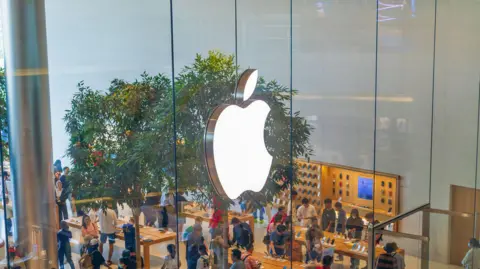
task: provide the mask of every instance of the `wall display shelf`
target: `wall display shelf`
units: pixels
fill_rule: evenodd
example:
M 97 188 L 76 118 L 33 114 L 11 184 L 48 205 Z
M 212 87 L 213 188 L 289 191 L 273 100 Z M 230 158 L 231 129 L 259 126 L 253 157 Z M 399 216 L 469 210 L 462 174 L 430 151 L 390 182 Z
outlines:
M 376 172 L 350 167 L 313 161 L 308 161 L 301 159 L 296 160 L 299 168 L 297 173 L 298 183 L 294 187 L 298 193 L 294 205 L 299 206 L 303 198 L 308 198 L 317 209 L 319 215 L 323 206 L 323 201 L 327 198 L 332 199 L 333 203 L 340 200 L 344 208 L 348 213 L 354 208 L 358 209 L 362 217 L 369 212 L 374 212 L 378 221 L 385 221 L 398 214 L 399 198 L 399 185 L 400 176 L 386 173 Z M 285 191 L 273 200 L 275 206 L 287 206 L 290 198 L 290 191 Z M 394 225 L 393 230 L 398 230 L 398 225 Z

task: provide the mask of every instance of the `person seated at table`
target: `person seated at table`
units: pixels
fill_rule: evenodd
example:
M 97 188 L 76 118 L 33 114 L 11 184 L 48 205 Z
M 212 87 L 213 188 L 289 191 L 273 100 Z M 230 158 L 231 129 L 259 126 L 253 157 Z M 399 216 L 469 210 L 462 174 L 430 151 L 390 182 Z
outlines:
M 253 236 L 253 234 L 250 227 L 247 223 L 242 223 L 238 218 L 234 217 L 233 219 L 232 217 L 231 223 L 234 227 L 233 228 L 233 239 L 230 245 L 238 244 L 236 245 L 240 247 L 247 249 L 250 245 L 254 243 Z
M 256 259 L 253 256 L 254 247 L 252 244 L 247 250 L 247 251 L 242 254 L 241 259 L 244 263 L 245 267 L 245 269 L 260 269 L 260 262 Z
M 278 256 L 284 256 L 285 254 L 285 243 L 286 237 L 285 232 L 287 231 L 287 227 L 285 225 L 281 224 L 277 226 L 277 230 L 271 234 L 270 241 L 270 254 Z
M 305 236 L 307 252 L 306 255 L 306 259 L 305 263 L 309 263 L 310 261 L 315 262 L 320 262 L 322 255 L 323 248 L 321 240 L 323 236 L 323 233 L 320 227 L 316 218 L 312 219 L 313 224 L 310 226 L 306 232 Z
M 245 269 L 245 265 L 243 261 L 241 259 L 241 251 L 237 249 L 233 249 L 232 251 L 231 258 L 233 263 L 232 264 L 230 268 L 231 269 Z
M 93 238 L 97 238 L 99 237 L 99 233 L 97 225 L 93 223 L 88 215 L 84 215 L 82 218 L 82 225 L 81 229 L 82 237 L 84 238 L 87 236 L 89 236 Z
M 174 244 L 170 244 L 168 245 L 167 246 L 167 250 L 169 254 L 168 255 L 164 257 L 164 263 L 161 268 L 162 269 L 176 269 L 180 268 L 181 263 L 179 260 L 177 265 L 176 251 L 176 247 Z
M 135 221 L 133 217 L 130 217 L 129 222 L 122 225 L 122 230 L 124 234 L 125 248 L 131 252 L 136 252 L 136 247 L 135 228 Z
M 200 245 L 198 249 L 200 256 L 197 261 L 197 269 L 208 269 L 210 268 L 210 264 L 209 257 L 207 251 L 207 249 L 205 245 Z

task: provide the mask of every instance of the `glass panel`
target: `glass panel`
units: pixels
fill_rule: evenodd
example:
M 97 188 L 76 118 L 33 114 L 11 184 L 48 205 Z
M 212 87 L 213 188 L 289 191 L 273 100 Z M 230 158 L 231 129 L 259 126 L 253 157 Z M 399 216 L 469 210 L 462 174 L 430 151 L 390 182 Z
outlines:
M 377 173 L 388 173 L 400 176 L 393 189 L 381 174 L 377 174 L 375 188 L 375 218 L 381 222 L 429 202 L 430 187 L 431 135 L 432 103 L 434 51 L 435 0 L 427 1 L 378 1 L 378 30 L 376 104 L 376 127 L 375 168 Z M 408 258 L 408 268 L 421 268 L 421 244 L 416 240 L 383 236 L 380 246 L 388 246 L 393 240 Z M 422 214 L 416 214 L 386 228 L 387 229 L 411 234 L 422 235 Z
M 433 208 L 471 213 L 478 211 L 478 183 L 476 179 L 478 168 L 476 157 L 476 152 L 478 148 L 478 111 L 479 77 L 478 72 L 480 65 L 478 61 L 480 54 L 477 48 L 480 43 L 480 37 L 472 32 L 480 26 L 480 20 L 477 15 L 480 10 L 480 3 L 474 0 L 458 2 L 438 0 L 437 8 L 435 71 L 435 90 L 433 140 L 432 177 L 431 188 L 431 204 Z M 478 224 L 474 224 L 475 219 L 449 216 L 432 217 L 430 233 L 432 240 L 430 244 L 430 258 L 432 262 L 460 266 L 462 260 L 469 250 L 468 243 L 471 237 L 478 238 L 478 234 L 474 233 Z M 460 103 L 463 109 L 457 109 Z
M 293 183 L 298 183 L 295 169 L 291 175 L 292 160 L 292 148 L 294 157 L 303 157 L 309 147 L 309 128 L 304 124 L 304 120 L 294 113 L 293 123 L 297 128 L 292 130 L 290 110 L 291 106 L 291 48 L 290 44 L 291 28 L 291 0 L 267 0 L 261 1 L 249 0 L 247 1 L 238 1 L 237 18 L 238 58 L 239 74 L 250 68 L 257 70 L 260 78 L 255 91 L 250 99 L 262 100 L 269 106 L 270 110 L 265 124 L 264 137 L 268 154 L 273 157 L 269 176 L 265 185 L 259 194 L 244 193 L 241 197 L 243 203 L 247 205 L 246 213 L 255 216 L 255 242 L 251 257 L 265 266 L 274 266 L 280 268 L 293 266 L 298 267 L 302 262 L 301 247 L 303 242 L 298 242 L 294 235 L 303 231 L 291 221 L 297 218 L 291 209 L 300 203 L 291 203 L 291 190 Z M 245 109 L 254 110 L 255 102 Z M 259 118 L 261 113 L 256 112 Z M 259 144 L 254 147 L 263 147 Z M 252 124 L 254 119 L 249 119 Z
M 376 1 L 325 1 L 307 0 L 293 2 L 293 88 L 298 90 L 298 94 L 294 97 L 293 109 L 298 111 L 313 127 L 310 141 L 313 148 L 310 163 L 318 166 L 317 175 L 320 195 L 314 198 L 317 202 L 314 207 L 321 210 L 321 228 L 324 232 L 324 250 L 335 248 L 336 252 L 343 251 L 343 256 L 335 255 L 335 263 L 362 268 L 366 265 L 368 244 L 364 241 L 367 221 L 365 216 L 373 211 L 374 130 L 375 70 Z M 304 189 L 309 190 L 308 186 L 297 185 L 303 196 Z M 337 219 L 344 224 L 338 226 Z M 336 203 L 339 211 L 334 211 Z M 334 235 L 336 231 L 342 236 Z
M 92 10 L 90 3 L 85 2 L 66 5 L 62 2 L 55 1 L 46 3 L 50 81 L 50 95 L 54 167 L 58 187 L 55 191 L 61 218 L 66 220 L 73 237 L 70 242 L 74 262 L 78 267 L 78 261 L 85 252 L 93 252 L 97 245 L 106 262 L 118 265 L 130 263 L 134 253 L 143 258 L 146 268 L 160 268 L 164 263 L 163 257 L 168 255 L 167 244 L 175 245 L 176 233 L 175 210 L 170 210 L 168 215 L 161 214 L 168 205 L 161 197 L 174 187 L 173 124 L 167 121 L 173 114 L 172 106 L 170 7 L 168 1 L 146 1 L 141 4 L 126 1 L 97 3 Z M 69 256 L 67 251 L 59 250 L 60 264 Z M 63 182 L 62 190 L 58 182 Z
M 174 32 L 175 54 L 176 134 L 177 194 L 177 208 L 179 212 L 178 225 L 178 240 L 185 242 L 179 245 L 179 257 L 184 267 L 195 268 L 199 260 L 206 263 L 209 259 L 207 253 L 213 258 L 210 262 L 221 268 L 228 268 L 228 225 L 233 217 L 229 202 L 217 196 L 208 176 L 209 172 L 206 165 L 204 139 L 208 120 L 214 108 L 219 105 L 230 102 L 236 81 L 235 50 L 235 6 L 233 1 L 213 0 L 203 1 L 179 0 L 174 2 Z M 216 10 L 212 14 L 212 7 Z M 253 225 L 251 218 L 249 223 Z M 207 248 L 205 253 L 203 246 Z

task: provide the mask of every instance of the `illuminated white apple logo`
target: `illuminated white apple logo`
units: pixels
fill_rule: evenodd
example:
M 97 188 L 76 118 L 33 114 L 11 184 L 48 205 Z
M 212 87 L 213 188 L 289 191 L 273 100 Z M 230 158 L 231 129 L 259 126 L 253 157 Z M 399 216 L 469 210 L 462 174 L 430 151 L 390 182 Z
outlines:
M 257 192 L 261 190 L 268 178 L 272 162 L 272 157 L 268 152 L 265 145 L 264 134 L 265 123 L 271 108 L 262 100 L 249 100 L 255 89 L 258 77 L 258 71 L 254 69 L 247 69 L 240 77 L 234 95 L 238 105 L 223 104 L 215 108 L 208 121 L 205 137 L 205 146 L 206 162 L 210 179 L 218 194 L 226 198 L 235 199 L 246 190 Z

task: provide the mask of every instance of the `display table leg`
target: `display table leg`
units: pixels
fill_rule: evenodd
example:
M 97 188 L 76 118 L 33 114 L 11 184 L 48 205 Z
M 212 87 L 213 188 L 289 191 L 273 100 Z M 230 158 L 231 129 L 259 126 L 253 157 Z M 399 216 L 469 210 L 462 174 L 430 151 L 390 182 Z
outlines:
M 149 269 L 150 267 L 150 246 L 149 244 L 145 244 L 143 247 L 144 253 L 144 267 L 145 269 Z

